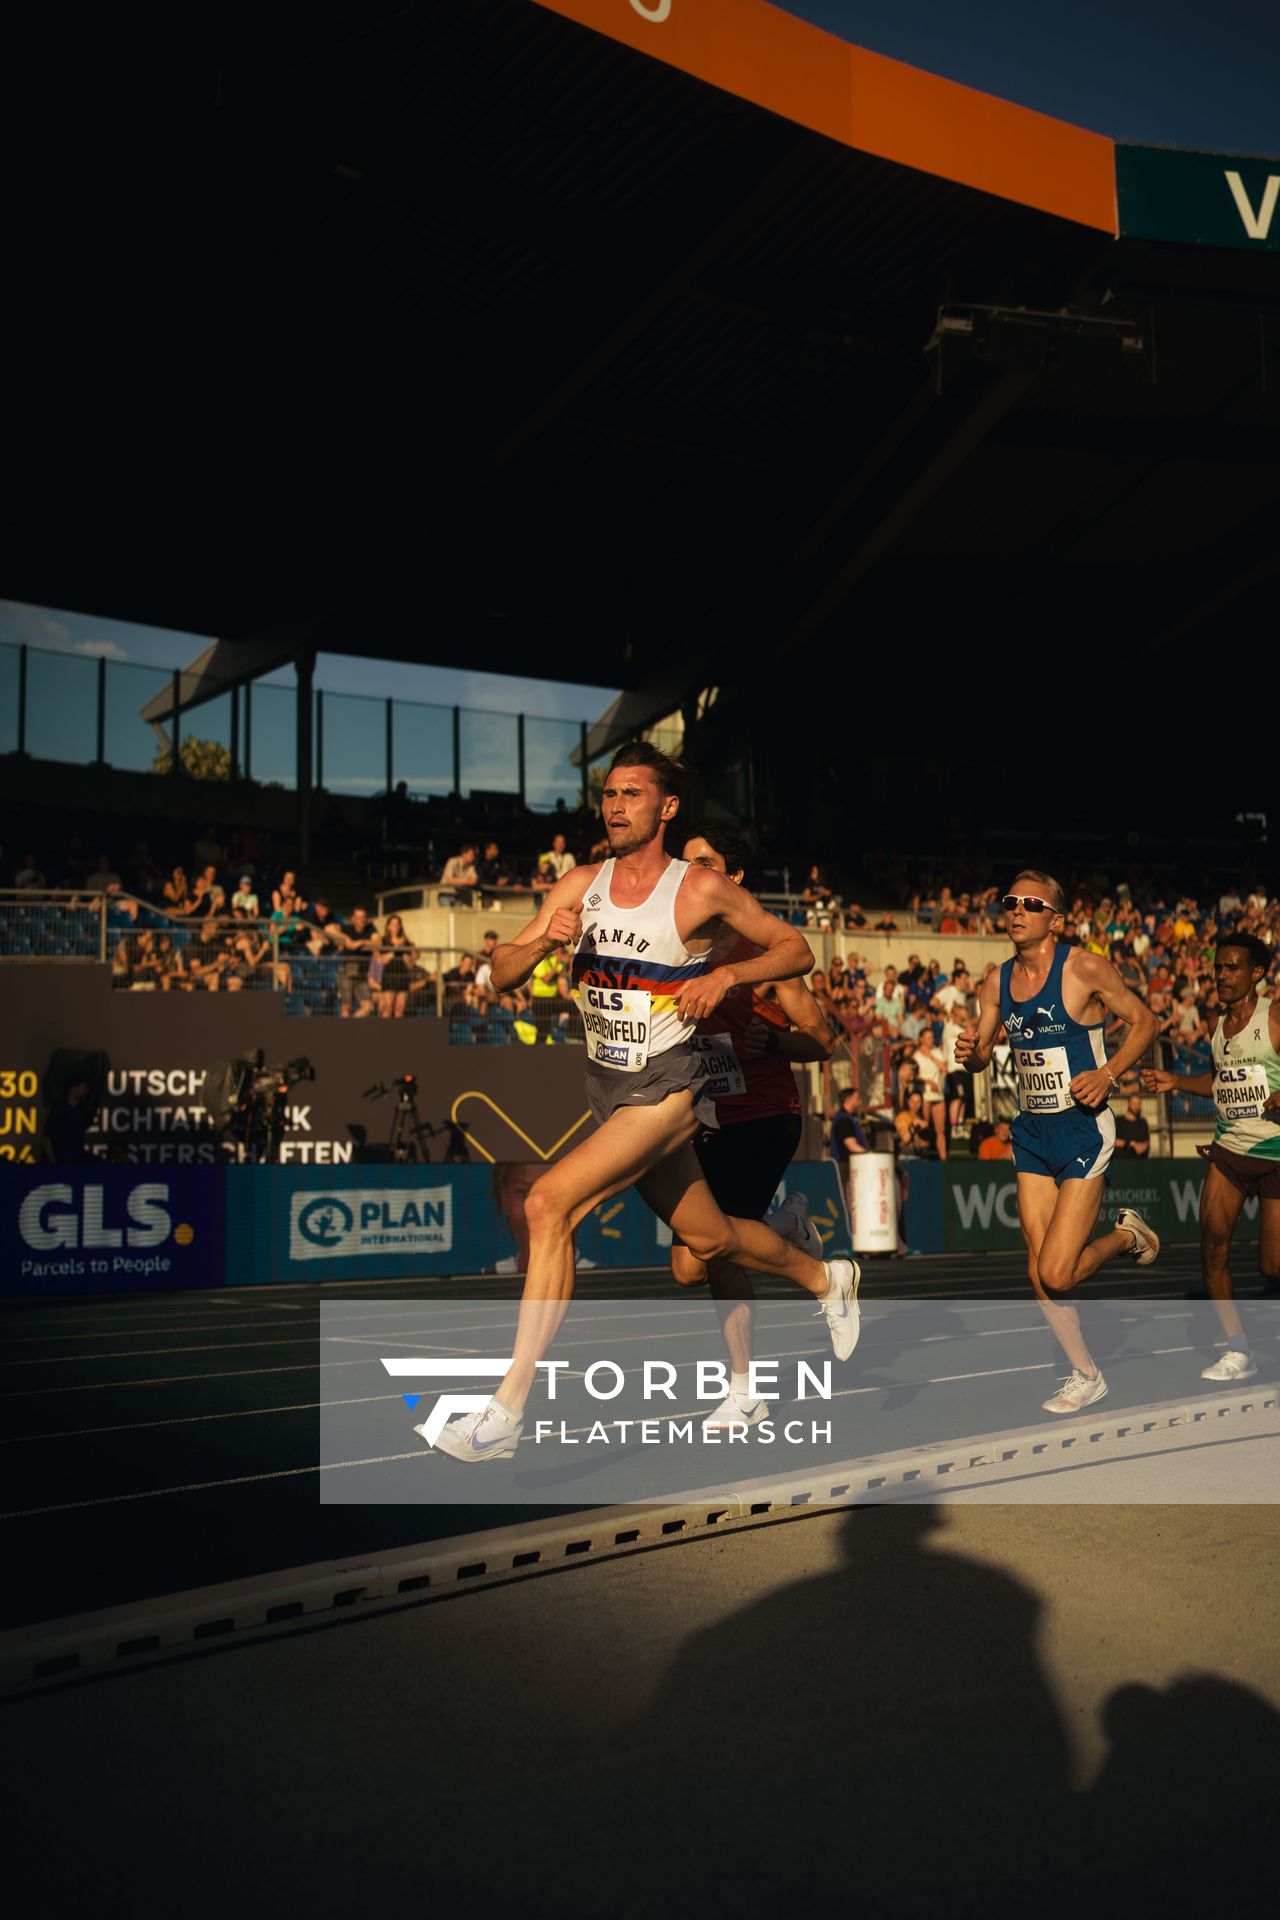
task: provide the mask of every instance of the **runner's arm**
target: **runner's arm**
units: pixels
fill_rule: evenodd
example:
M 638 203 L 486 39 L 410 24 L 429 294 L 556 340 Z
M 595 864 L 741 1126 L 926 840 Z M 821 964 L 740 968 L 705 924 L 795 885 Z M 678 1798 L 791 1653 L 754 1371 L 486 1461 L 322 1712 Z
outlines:
M 982 983 L 979 993 L 979 1014 L 976 1034 L 967 1029 L 956 1038 L 955 1055 L 957 1068 L 973 1073 L 983 1072 L 989 1066 L 1001 1026 L 999 998 L 999 974 L 994 972 Z
M 544 896 L 539 912 L 513 940 L 497 946 L 490 957 L 490 985 L 498 993 L 526 984 L 541 961 L 562 945 L 576 946 L 582 931 L 580 912 L 586 882 L 596 869 L 575 868 L 558 881 Z
M 777 982 L 775 991 L 778 1005 L 792 1023 L 790 1031 L 780 1030 L 761 1020 L 753 1021 L 743 1039 L 753 1035 L 755 1028 L 761 1029 L 759 1051 L 798 1064 L 830 1060 L 834 1047 L 834 1036 L 820 1006 L 805 982 L 794 980 Z M 757 1051 L 754 1045 L 747 1045 L 748 1053 Z
M 750 892 L 712 870 L 693 867 L 682 882 L 695 912 L 693 933 L 720 921 L 759 949 L 755 955 L 714 969 L 680 985 L 672 997 L 687 1018 L 702 1019 L 716 1009 L 731 987 L 802 978 L 814 967 L 814 956 L 804 936 L 765 910 Z
M 1106 1009 L 1127 1025 L 1129 1030 L 1122 1044 L 1104 1066 L 1086 1070 L 1074 1076 L 1069 1090 L 1080 1105 L 1096 1110 L 1105 1105 L 1119 1078 L 1154 1044 L 1159 1032 L 1159 1020 L 1149 1007 L 1126 986 L 1114 964 L 1102 956 L 1081 950 L 1075 956 L 1072 971 L 1074 980 L 1087 987 Z
M 1214 1076 L 1212 1072 L 1193 1075 L 1182 1075 L 1164 1070 L 1144 1069 L 1140 1076 L 1145 1092 L 1152 1093 L 1180 1092 L 1208 1097 L 1212 1095 Z

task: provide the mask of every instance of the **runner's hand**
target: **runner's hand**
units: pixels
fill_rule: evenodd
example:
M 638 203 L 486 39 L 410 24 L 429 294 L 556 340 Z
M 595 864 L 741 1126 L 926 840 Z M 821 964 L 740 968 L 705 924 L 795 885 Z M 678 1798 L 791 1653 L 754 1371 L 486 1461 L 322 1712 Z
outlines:
M 545 937 L 551 942 L 552 948 L 563 946 L 575 947 L 582 936 L 582 923 L 580 914 L 576 909 L 561 907 L 552 912 Z
M 955 1057 L 958 1067 L 966 1066 L 976 1053 L 978 1042 L 976 1031 L 966 1025 L 964 1032 L 957 1036 L 955 1043 Z
M 1170 1072 L 1162 1070 L 1143 1069 L 1140 1076 L 1144 1090 L 1150 1094 L 1166 1093 L 1176 1091 L 1175 1076 Z
M 686 1019 L 703 1020 L 717 1008 L 735 983 L 726 969 L 720 968 L 682 983 L 672 996 L 679 1011 Z
M 1106 1104 L 1112 1089 L 1110 1075 L 1103 1069 L 1094 1069 L 1081 1072 L 1072 1079 L 1069 1090 L 1077 1103 L 1091 1109 L 1098 1109 Z
M 1263 1117 L 1275 1124 L 1280 1124 L 1280 1091 L 1272 1093 L 1264 1104 L 1263 1109 Z

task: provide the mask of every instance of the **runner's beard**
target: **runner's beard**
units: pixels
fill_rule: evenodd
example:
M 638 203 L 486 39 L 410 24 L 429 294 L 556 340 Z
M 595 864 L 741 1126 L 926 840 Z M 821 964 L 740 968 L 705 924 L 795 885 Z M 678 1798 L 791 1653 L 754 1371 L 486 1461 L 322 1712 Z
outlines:
M 649 845 L 658 837 L 660 827 L 655 827 L 653 832 L 646 834 L 634 825 L 629 823 L 620 827 L 609 826 L 608 830 L 611 853 L 614 857 L 628 855 Z

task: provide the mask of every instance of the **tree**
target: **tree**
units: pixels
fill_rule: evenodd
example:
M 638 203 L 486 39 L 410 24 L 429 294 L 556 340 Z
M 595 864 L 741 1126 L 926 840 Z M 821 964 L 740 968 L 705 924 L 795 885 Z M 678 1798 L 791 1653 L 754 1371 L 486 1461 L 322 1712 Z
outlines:
M 181 771 L 191 779 L 226 782 L 238 777 L 239 771 L 232 759 L 229 748 L 219 742 L 188 735 L 182 737 L 179 750 Z M 172 770 L 172 749 L 167 747 L 159 751 L 153 765 L 153 772 L 167 776 Z

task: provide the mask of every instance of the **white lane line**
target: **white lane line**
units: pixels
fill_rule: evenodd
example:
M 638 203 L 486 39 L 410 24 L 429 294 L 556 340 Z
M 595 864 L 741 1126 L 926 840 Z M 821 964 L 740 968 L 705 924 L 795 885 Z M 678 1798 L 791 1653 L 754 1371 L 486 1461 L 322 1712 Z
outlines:
M 1 1363 L 4 1370 L 51 1364 L 70 1364 L 138 1357 L 169 1356 L 182 1353 L 217 1352 L 285 1345 L 315 1344 L 316 1335 L 244 1342 L 218 1342 L 185 1346 L 130 1350 L 111 1354 L 86 1354 L 35 1357 Z
M 0 1401 L 26 1397 L 51 1397 L 56 1394 L 163 1386 L 182 1383 L 195 1384 L 218 1379 L 251 1377 L 296 1371 L 317 1371 L 318 1362 L 312 1361 L 271 1367 L 227 1370 L 121 1381 L 84 1382 L 73 1385 L 10 1390 L 0 1393 Z M 333 1360 L 325 1363 L 328 1369 L 371 1363 L 364 1360 Z
M 142 1431 L 188 1424 L 198 1424 L 374 1403 L 400 1400 L 403 1395 L 392 1393 L 304 1403 L 295 1403 L 279 1407 L 251 1408 L 222 1412 L 63 1431 L 47 1434 L 8 1436 L 0 1440 L 0 1445 L 35 1445 L 50 1441 Z
M 334 1462 L 214 1480 L 176 1485 L 0 1513 L 0 1522 L 117 1504 L 123 1504 L 186 1493 L 262 1483 L 355 1467 L 365 1467 L 424 1457 L 422 1449 L 409 1452 L 356 1460 Z
M 155 1338 L 167 1332 L 169 1328 L 140 1325 L 132 1327 L 115 1327 L 96 1332 L 81 1330 L 64 1334 L 45 1334 L 17 1336 L 3 1343 L 4 1347 L 20 1344 L 51 1344 L 60 1340 L 76 1340 L 120 1338 L 150 1334 Z M 260 1320 L 230 1322 L 215 1320 L 206 1322 L 188 1323 L 171 1329 L 176 1332 L 200 1331 L 216 1326 L 221 1330 L 241 1330 L 262 1325 L 270 1325 L 270 1315 Z

